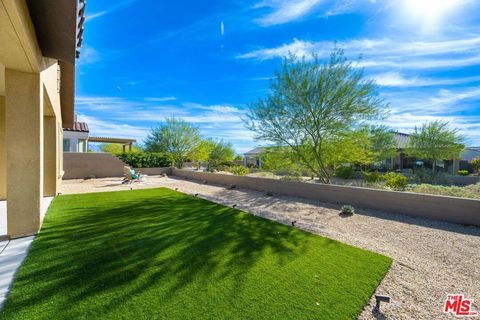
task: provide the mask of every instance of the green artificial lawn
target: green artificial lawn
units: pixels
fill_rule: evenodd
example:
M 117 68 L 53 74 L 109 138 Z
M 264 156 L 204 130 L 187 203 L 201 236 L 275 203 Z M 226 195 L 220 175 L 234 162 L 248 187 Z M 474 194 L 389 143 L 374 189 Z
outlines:
M 157 189 L 60 196 L 53 201 L 43 226 L 18 274 L 0 318 L 5 319 L 354 319 L 360 313 L 391 264 L 390 258 L 220 205 L 167 189 Z

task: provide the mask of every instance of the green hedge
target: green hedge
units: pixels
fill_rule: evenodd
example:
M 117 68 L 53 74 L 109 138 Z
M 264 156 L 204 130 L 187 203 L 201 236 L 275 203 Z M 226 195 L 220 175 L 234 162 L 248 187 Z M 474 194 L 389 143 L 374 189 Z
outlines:
M 123 153 L 117 155 L 122 161 L 132 167 L 137 168 L 146 168 L 165 167 L 169 167 L 173 165 L 173 159 L 169 155 L 161 153 L 131 152 L 133 153 Z

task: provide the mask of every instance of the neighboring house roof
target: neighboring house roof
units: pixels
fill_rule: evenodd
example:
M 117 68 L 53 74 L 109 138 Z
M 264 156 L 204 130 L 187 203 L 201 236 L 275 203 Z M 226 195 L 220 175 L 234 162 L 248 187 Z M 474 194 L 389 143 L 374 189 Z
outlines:
M 244 156 L 257 156 L 261 154 L 266 148 L 264 147 L 257 147 L 253 149 L 245 153 L 244 152 Z
M 464 152 L 462 152 L 461 156 L 461 160 L 470 161 L 475 158 L 478 157 L 480 157 L 480 147 L 467 147 Z
M 88 126 L 86 122 L 74 122 L 74 124 L 72 128 L 64 128 L 64 131 L 84 132 L 89 132 L 89 130 Z
M 410 135 L 408 134 L 398 132 L 394 132 L 394 137 L 396 144 L 397 149 L 403 149 L 407 148 L 409 143 L 410 137 Z

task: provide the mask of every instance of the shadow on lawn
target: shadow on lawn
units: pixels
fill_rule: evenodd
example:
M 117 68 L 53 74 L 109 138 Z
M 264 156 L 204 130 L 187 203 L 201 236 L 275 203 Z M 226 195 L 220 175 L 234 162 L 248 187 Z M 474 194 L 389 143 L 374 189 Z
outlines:
M 48 302 L 54 295 L 66 302 L 58 307 L 67 310 L 72 306 L 96 299 L 102 294 L 115 291 L 115 297 L 106 303 L 89 303 L 92 312 L 109 310 L 140 293 L 153 289 L 163 299 L 167 299 L 179 290 L 193 282 L 207 285 L 213 280 L 229 276 L 234 278 L 236 283 L 234 290 L 241 290 L 241 277 L 267 252 L 273 252 L 279 265 L 298 257 L 304 249 L 303 241 L 305 234 L 300 231 L 203 200 L 170 191 L 148 191 L 143 190 L 89 195 L 87 204 L 80 196 L 63 196 L 56 199 L 44 226 L 16 280 L 15 286 L 31 288 L 36 294 L 22 295 L 20 290 L 16 294 L 15 287 L 10 298 L 7 302 L 6 309 L 17 310 Z

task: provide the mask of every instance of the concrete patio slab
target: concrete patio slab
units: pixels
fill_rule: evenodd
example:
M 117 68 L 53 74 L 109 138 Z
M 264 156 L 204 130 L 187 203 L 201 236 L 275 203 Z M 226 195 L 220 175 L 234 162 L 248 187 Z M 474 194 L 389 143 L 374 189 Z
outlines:
M 27 255 L 28 251 L 35 236 L 20 238 L 8 241 L 3 241 L 0 245 L 0 310 L 4 303 L 15 278 L 16 273 Z

